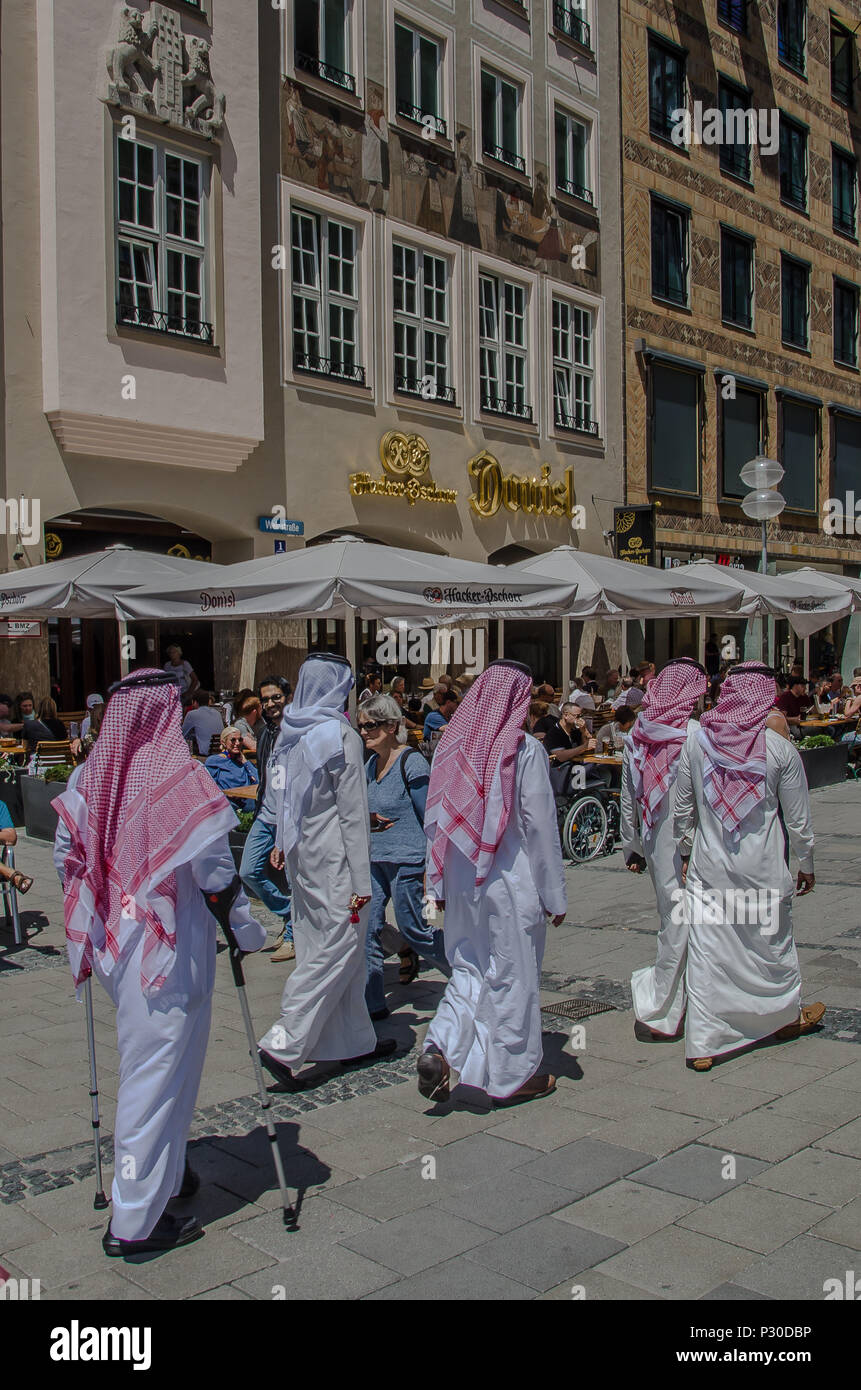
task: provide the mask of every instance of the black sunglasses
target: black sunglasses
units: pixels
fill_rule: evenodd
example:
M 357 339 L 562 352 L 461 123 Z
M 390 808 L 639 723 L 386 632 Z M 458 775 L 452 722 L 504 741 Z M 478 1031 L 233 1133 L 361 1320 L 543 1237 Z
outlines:
M 393 720 L 379 720 L 375 721 L 367 720 L 358 724 L 359 733 L 387 726 L 387 724 L 397 722 Z

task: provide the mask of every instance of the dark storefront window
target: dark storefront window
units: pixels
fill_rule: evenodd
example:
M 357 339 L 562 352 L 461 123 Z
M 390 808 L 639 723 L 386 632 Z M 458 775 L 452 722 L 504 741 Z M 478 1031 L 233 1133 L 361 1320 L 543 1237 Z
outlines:
M 833 496 L 843 498 L 849 491 L 858 493 L 861 476 L 861 417 L 848 415 L 835 411 L 831 418 L 831 426 L 833 442 Z

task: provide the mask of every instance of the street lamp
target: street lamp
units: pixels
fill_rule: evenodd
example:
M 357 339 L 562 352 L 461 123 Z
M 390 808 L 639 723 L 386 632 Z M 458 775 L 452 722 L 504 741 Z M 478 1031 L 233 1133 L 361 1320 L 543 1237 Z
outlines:
M 761 522 L 761 568 L 763 575 L 767 575 L 767 521 L 780 515 L 786 506 L 786 500 L 776 488 L 784 475 L 784 470 L 778 461 L 759 455 L 747 463 L 740 471 L 740 479 L 752 489 L 741 502 L 742 509 L 747 516 Z M 768 629 L 767 620 L 763 618 L 762 639 L 762 658 L 765 665 L 768 661 Z

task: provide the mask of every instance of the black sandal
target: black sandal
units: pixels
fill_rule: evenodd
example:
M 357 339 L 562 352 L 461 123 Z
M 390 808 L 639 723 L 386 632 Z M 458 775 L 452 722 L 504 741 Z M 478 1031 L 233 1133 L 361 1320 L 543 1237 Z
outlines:
M 20 870 L 16 870 L 12 877 L 8 882 L 15 888 L 18 893 L 25 894 L 29 891 L 34 882 L 33 878 L 23 874 Z
M 417 977 L 420 970 L 420 959 L 417 953 L 411 949 L 407 951 L 398 953 L 401 961 L 399 979 L 402 985 L 411 984 Z

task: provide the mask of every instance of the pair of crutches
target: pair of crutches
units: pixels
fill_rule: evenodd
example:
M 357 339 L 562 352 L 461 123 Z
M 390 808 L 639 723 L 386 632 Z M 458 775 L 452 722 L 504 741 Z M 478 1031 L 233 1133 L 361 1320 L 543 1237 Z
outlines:
M 228 944 L 231 968 L 239 999 L 255 1071 L 260 1103 L 272 1152 L 281 1199 L 284 1224 L 289 1230 L 297 1230 L 297 1214 L 290 1202 L 277 1134 L 271 1111 L 272 1101 L 266 1089 L 247 997 L 241 951 L 229 921 L 230 908 L 241 884 L 237 875 L 229 886 L 217 893 L 204 892 L 203 896 L 210 911 L 223 930 Z M 104 1210 L 110 1203 L 103 1189 L 100 1143 L 100 1120 L 98 1098 L 91 977 L 84 982 L 84 995 L 90 1074 L 90 1090 L 95 1159 L 96 1189 L 93 1209 Z

